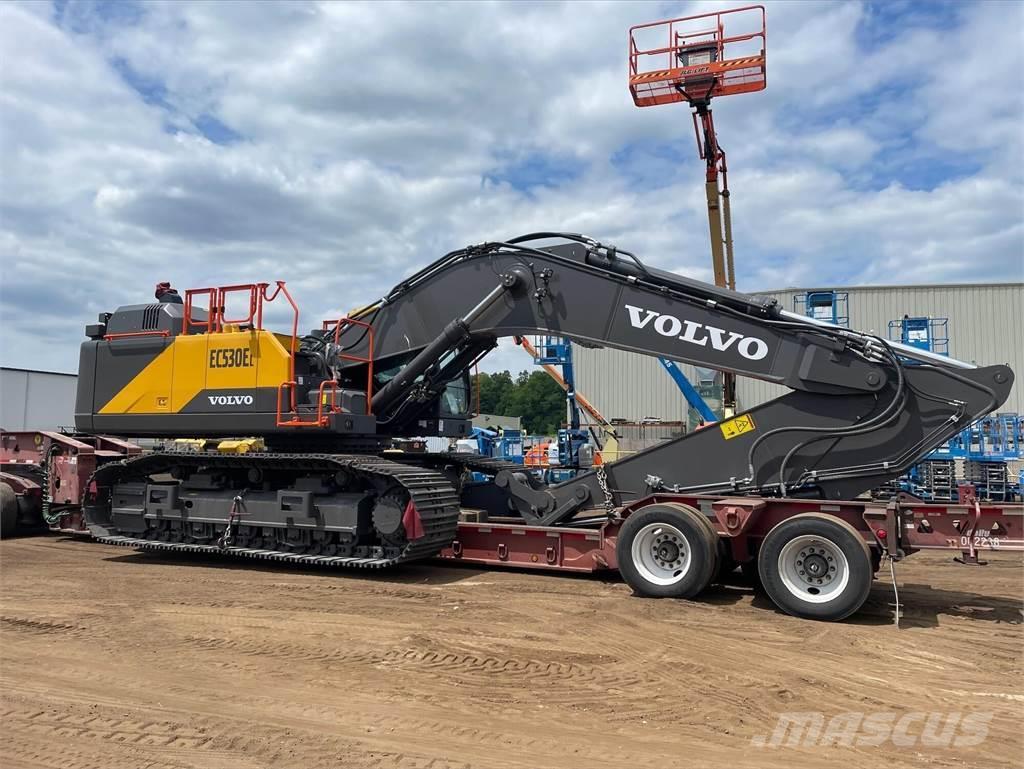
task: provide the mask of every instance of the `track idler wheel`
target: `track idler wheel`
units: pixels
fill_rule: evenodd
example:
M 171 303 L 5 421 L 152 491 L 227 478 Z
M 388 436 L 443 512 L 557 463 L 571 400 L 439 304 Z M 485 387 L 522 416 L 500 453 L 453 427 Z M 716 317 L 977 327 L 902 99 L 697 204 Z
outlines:
M 408 540 L 403 521 L 408 501 L 403 494 L 396 493 L 390 493 L 379 496 L 375 501 L 372 513 L 372 520 L 375 531 L 385 546 L 403 547 Z

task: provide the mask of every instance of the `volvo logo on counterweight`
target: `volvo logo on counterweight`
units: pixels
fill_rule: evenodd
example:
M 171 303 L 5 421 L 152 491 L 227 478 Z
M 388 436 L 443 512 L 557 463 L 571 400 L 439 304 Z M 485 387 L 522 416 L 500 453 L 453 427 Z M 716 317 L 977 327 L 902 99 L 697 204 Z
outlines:
M 634 328 L 643 329 L 649 325 L 658 333 L 667 337 L 674 337 L 691 344 L 704 347 L 710 346 L 714 350 L 725 352 L 735 344 L 737 352 L 746 359 L 756 361 L 764 359 L 768 353 L 768 344 L 763 340 L 688 320 L 681 320 L 674 316 L 626 304 L 625 308 L 628 312 L 631 324 Z
M 252 405 L 254 400 L 252 395 L 218 395 L 214 396 L 207 396 L 211 405 Z

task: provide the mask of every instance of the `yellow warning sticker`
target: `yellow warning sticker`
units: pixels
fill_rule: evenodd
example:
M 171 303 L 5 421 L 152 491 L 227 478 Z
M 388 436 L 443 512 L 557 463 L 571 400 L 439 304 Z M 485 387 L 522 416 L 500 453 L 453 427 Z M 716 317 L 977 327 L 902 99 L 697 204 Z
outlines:
M 726 440 L 732 439 L 741 435 L 755 430 L 755 425 L 751 415 L 740 415 L 719 425 Z

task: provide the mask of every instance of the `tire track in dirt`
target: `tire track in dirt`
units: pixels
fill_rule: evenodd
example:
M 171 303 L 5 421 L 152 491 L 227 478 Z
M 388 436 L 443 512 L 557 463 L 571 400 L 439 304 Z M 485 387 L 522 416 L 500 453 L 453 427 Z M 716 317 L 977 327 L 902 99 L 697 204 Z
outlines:
M 337 756 L 351 750 L 354 746 L 350 741 L 325 739 L 323 734 L 305 733 L 262 725 L 255 731 L 250 723 L 232 718 L 189 717 L 194 725 L 163 718 L 147 718 L 119 715 L 113 709 L 92 707 L 90 712 L 61 712 L 52 708 L 15 708 L 8 706 L 3 715 L 4 729 L 15 735 L 14 741 L 38 735 L 78 749 L 88 765 L 97 766 L 95 758 L 90 764 L 86 747 L 92 745 L 98 756 L 109 756 L 109 751 L 124 753 L 128 756 L 146 756 L 148 761 L 167 767 L 231 765 L 231 756 L 247 756 L 269 765 L 287 764 L 302 767 L 329 767 L 335 764 Z M 107 765 L 108 758 L 98 765 Z
M 200 562 L 143 559 L 89 543 L 43 542 L 0 541 L 3 582 L 0 636 L 0 765 L 22 767 L 151 766 L 155 769 L 364 766 L 388 769 L 479 767 L 570 769 L 577 766 L 662 767 L 676 763 L 780 769 L 807 762 L 817 766 L 1017 766 L 1024 747 L 1019 731 L 1018 682 L 1024 673 L 1021 625 L 1012 619 L 1022 597 L 1021 559 L 993 558 L 995 568 L 966 570 L 925 553 L 908 561 L 898 576 L 910 584 L 907 626 L 898 631 L 890 625 L 888 585 L 876 583 L 867 612 L 839 625 L 803 622 L 776 612 L 746 586 L 717 587 L 699 602 L 641 600 L 619 583 L 508 571 L 481 572 L 428 564 L 380 576 L 339 578 L 297 570 L 228 568 Z M 750 737 L 771 732 L 781 712 L 992 711 L 992 738 L 972 750 L 830 748 L 752 752 Z
M 606 690 L 611 687 L 628 687 L 653 682 L 655 677 L 644 678 L 639 672 L 630 671 L 622 673 L 579 664 L 469 654 L 450 651 L 408 649 L 394 649 L 383 652 L 345 652 L 317 647 L 305 648 L 268 639 L 233 639 L 213 637 L 186 636 L 182 643 L 205 651 L 275 658 L 292 662 L 329 663 L 333 666 L 375 666 L 425 672 L 500 685 L 493 677 L 513 676 L 515 686 L 528 682 L 544 685 L 560 683 L 589 684 Z
M 50 635 L 54 634 L 67 635 L 81 635 L 89 633 L 89 628 L 69 623 L 47 621 L 21 617 L 5 616 L 0 616 L 0 629 L 12 630 L 16 632 L 26 633 L 34 635 Z

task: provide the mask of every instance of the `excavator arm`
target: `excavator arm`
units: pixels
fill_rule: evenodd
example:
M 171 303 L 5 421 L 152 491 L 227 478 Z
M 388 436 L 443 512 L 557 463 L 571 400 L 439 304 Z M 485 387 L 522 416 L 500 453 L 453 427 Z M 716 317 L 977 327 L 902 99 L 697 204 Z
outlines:
M 816 497 L 826 499 L 848 499 L 903 473 L 919 459 L 975 419 L 996 409 L 1007 399 L 1014 375 L 1006 365 L 979 367 L 783 311 L 774 300 L 763 300 L 645 266 L 635 255 L 578 235 L 538 233 L 502 242 L 485 243 L 452 252 L 401 283 L 359 316 L 374 327 L 372 352 L 366 335 L 349 326 L 340 336 L 341 349 L 353 358 L 372 354 L 378 370 L 399 364 L 398 372 L 374 393 L 371 404 L 382 430 L 413 429 L 407 417 L 492 348 L 497 338 L 551 332 L 585 344 L 674 359 L 780 384 L 793 391 L 730 420 L 678 438 L 554 486 L 542 485 L 526 473 L 503 470 L 494 478 L 513 508 L 531 523 L 550 525 L 570 519 L 583 509 L 619 506 L 659 491 Z

